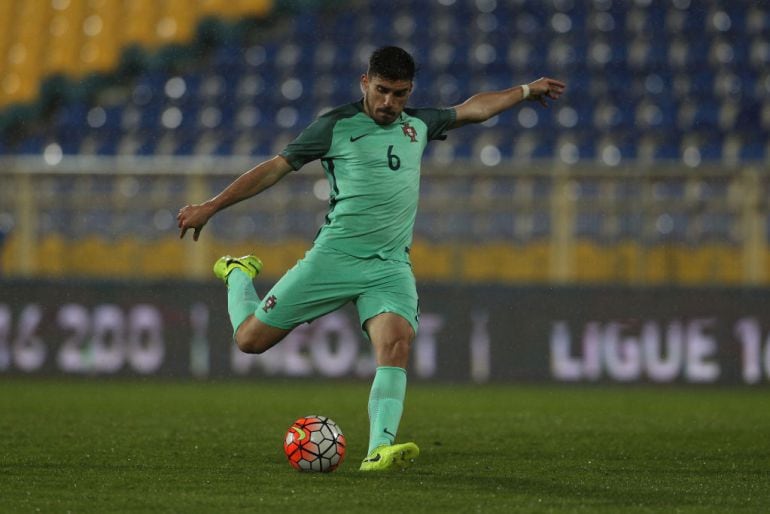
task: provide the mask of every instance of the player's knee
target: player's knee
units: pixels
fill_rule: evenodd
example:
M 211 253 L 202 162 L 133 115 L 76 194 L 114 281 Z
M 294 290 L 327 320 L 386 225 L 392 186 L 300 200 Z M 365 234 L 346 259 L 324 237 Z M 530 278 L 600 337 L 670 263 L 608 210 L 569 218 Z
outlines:
M 240 351 L 251 354 L 259 354 L 263 353 L 282 340 L 288 334 L 290 330 L 286 330 L 268 326 L 259 322 L 256 318 L 252 318 L 245 321 L 238 329 L 236 333 L 235 341 Z
M 246 321 L 248 322 L 243 322 L 236 332 L 235 341 L 237 346 L 241 352 L 252 354 L 260 354 L 267 350 L 269 346 L 264 346 L 262 334 L 256 325 L 256 323 Z
M 408 335 L 404 335 L 399 337 L 394 340 L 392 344 L 392 348 L 395 353 L 404 354 L 408 355 L 410 351 L 411 347 L 412 338 Z
M 411 347 L 412 337 L 405 334 L 388 340 L 383 342 L 378 353 L 381 365 L 386 365 L 402 367 L 406 367 L 406 362 L 408 362 Z
M 397 343 L 397 352 L 405 358 L 409 358 L 408 357 L 411 351 L 412 337 L 407 337 Z
M 264 346 L 258 338 L 236 337 L 236 343 L 240 351 L 244 353 L 251 354 L 260 354 L 265 352 L 269 348 Z

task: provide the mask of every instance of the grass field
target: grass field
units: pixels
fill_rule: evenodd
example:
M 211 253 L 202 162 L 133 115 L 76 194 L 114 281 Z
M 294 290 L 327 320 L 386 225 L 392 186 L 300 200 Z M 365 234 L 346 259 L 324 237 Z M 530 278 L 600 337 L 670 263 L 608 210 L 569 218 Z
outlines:
M 365 408 L 369 385 L 363 383 L 294 381 L 211 383 L 92 381 L 43 381 L 0 379 L 0 512 L 293 512 L 768 512 L 770 508 L 770 397 L 766 390 L 433 386 L 411 385 L 399 439 L 416 441 L 424 451 L 416 464 L 405 472 L 371 475 L 356 471 L 365 451 L 368 426 Z M 290 468 L 282 452 L 283 432 L 296 417 L 317 412 L 337 420 L 349 441 L 347 461 L 333 474 L 302 474 Z

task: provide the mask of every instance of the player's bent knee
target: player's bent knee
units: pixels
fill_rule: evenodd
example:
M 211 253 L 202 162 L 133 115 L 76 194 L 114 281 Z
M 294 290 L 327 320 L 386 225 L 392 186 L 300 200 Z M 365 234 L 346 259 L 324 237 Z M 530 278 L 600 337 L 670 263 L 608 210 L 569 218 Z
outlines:
M 236 343 L 240 351 L 244 353 L 251 354 L 260 354 L 269 349 L 261 345 L 260 345 L 259 341 L 251 339 L 237 338 L 236 336 Z
M 259 354 L 263 353 L 282 340 L 291 330 L 280 329 L 263 324 L 255 318 L 250 318 L 241 325 L 236 332 L 235 341 L 240 351 L 251 354 Z
M 257 333 L 251 332 L 252 333 L 238 334 L 236 337 L 236 343 L 240 351 L 250 354 L 262 354 L 278 342 L 278 341 L 267 337 L 263 334 L 258 332 Z

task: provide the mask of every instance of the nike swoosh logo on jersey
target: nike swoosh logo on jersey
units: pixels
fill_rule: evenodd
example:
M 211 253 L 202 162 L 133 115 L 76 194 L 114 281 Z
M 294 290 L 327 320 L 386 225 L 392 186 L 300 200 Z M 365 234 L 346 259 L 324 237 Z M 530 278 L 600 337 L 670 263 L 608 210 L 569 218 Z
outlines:
M 350 142 L 354 142 L 360 139 L 369 135 L 370 134 L 365 134 L 355 137 L 351 136 L 350 138 Z

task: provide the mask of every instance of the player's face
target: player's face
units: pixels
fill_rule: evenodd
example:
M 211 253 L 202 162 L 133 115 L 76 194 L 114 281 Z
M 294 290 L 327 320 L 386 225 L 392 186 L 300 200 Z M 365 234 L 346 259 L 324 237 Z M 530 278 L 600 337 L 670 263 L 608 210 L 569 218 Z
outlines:
M 364 105 L 365 111 L 377 124 L 384 125 L 392 123 L 400 116 L 412 91 L 412 80 L 401 80 L 391 81 L 375 75 L 371 76 L 364 74 L 361 78 L 361 87 L 364 94 Z

